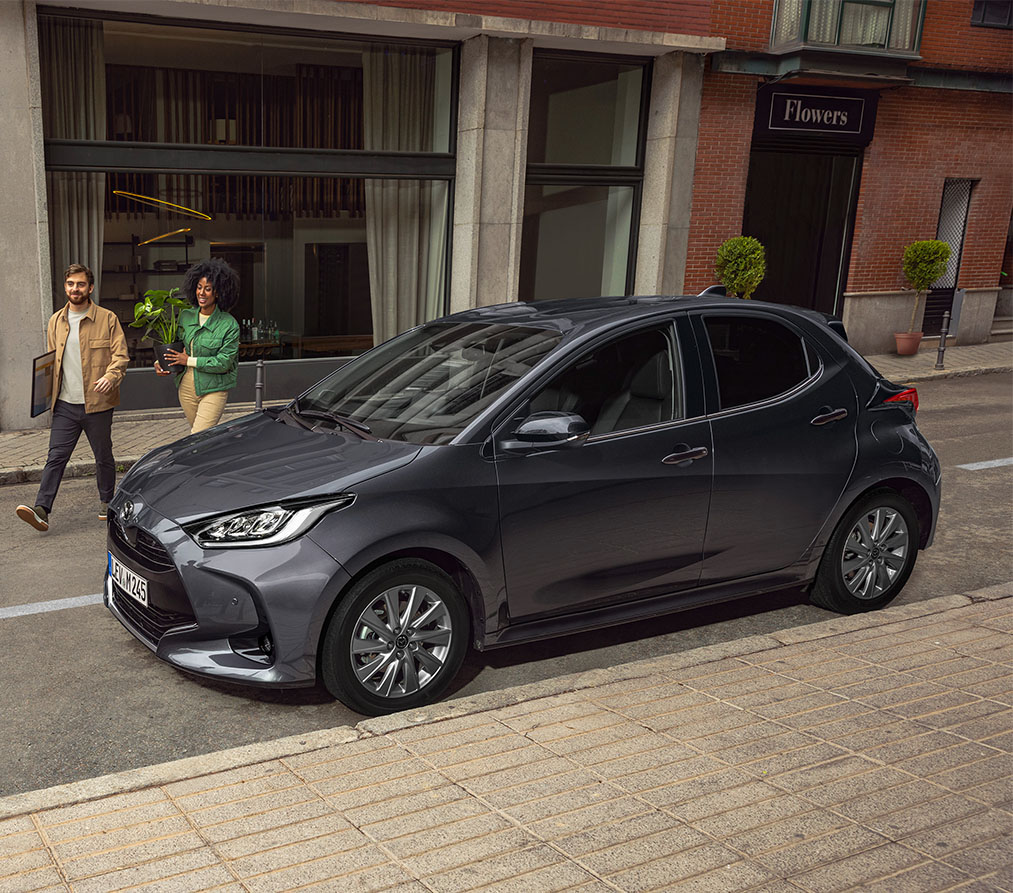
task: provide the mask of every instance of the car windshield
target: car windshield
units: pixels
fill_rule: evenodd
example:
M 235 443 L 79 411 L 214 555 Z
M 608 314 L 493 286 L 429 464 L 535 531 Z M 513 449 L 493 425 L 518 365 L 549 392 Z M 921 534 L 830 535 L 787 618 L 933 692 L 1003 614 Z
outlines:
M 421 444 L 445 444 L 454 438 L 502 393 L 534 366 L 561 341 L 561 334 L 553 330 L 512 325 L 453 322 L 448 321 L 429 324 L 399 336 L 356 359 L 310 389 L 293 406 L 295 412 L 328 413 L 367 426 L 372 436 Z

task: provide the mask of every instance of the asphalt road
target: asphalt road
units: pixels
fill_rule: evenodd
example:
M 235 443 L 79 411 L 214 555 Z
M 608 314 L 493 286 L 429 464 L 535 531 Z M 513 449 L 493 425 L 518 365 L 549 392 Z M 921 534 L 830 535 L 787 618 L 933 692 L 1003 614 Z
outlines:
M 215 750 L 359 721 L 360 717 L 331 699 L 322 688 L 272 692 L 207 682 L 185 675 L 160 662 L 116 622 L 100 604 L 0 619 L 0 796 Z M 944 463 L 943 504 L 935 545 L 923 554 L 898 604 L 1013 581 L 1009 544 L 1013 530 L 1013 465 L 966 471 L 957 465 L 1013 457 L 1013 402 L 1010 376 L 998 374 L 920 384 L 919 424 Z M 540 644 L 470 655 L 452 695 L 474 693 L 823 620 L 829 613 L 807 604 L 804 593 L 790 590 L 712 608 Z M 0 486 L 0 609 L 99 593 L 105 568 L 105 525 L 95 517 L 98 498 L 92 479 L 65 481 L 54 509 L 50 533 L 40 535 L 15 517 L 14 506 L 34 500 L 36 485 Z

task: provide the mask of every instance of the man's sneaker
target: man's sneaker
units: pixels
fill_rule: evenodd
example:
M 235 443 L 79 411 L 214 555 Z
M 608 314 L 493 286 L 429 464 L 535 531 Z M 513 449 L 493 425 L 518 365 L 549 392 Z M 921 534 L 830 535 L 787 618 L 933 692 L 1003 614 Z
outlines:
M 98 519 L 103 521 L 107 520 L 108 514 L 108 504 L 102 501 L 99 505 L 98 515 Z
M 24 521 L 40 531 L 47 531 L 49 528 L 48 511 L 42 507 L 37 505 L 33 507 L 25 505 L 19 505 L 16 509 L 16 514 Z

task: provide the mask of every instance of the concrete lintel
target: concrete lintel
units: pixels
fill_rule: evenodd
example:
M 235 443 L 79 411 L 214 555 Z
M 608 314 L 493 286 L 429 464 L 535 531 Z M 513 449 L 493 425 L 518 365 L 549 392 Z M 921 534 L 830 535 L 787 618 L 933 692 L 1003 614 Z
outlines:
M 55 0 L 51 5 L 94 11 L 105 10 L 199 20 L 226 21 L 354 34 L 460 41 L 482 34 L 495 37 L 532 40 L 536 47 L 602 52 L 629 55 L 660 55 L 674 51 L 706 54 L 724 50 L 725 38 L 656 31 L 628 29 L 427 10 L 417 10 L 329 0 L 301 0 L 297 5 L 288 0 Z

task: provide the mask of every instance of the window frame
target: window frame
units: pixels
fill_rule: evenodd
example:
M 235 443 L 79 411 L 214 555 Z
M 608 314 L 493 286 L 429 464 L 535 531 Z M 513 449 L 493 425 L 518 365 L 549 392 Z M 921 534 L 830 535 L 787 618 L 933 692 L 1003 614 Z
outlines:
M 633 188 L 629 243 L 627 253 L 625 295 L 633 294 L 635 286 L 637 247 L 645 171 L 645 162 L 651 88 L 653 76 L 653 59 L 648 57 L 585 53 L 568 51 L 535 49 L 533 57 L 560 59 L 578 62 L 594 61 L 642 65 L 643 75 L 634 166 L 614 165 L 572 164 L 527 161 L 525 152 L 525 194 L 528 186 L 612 186 Z
M 817 0 L 803 0 L 793 38 L 780 43 L 775 43 L 780 14 L 785 7 L 784 0 L 777 0 L 771 20 L 771 27 L 769 44 L 772 50 L 806 47 L 827 49 L 831 48 L 864 53 L 893 56 L 910 56 L 919 54 L 926 10 L 927 0 L 919 0 L 916 14 L 917 24 L 915 30 L 913 44 L 910 48 L 894 48 L 889 45 L 893 36 L 894 16 L 897 0 L 840 0 L 838 9 L 833 43 L 812 41 L 809 36 L 813 4 Z M 886 33 L 886 45 L 882 47 L 870 47 L 857 44 L 841 43 L 841 33 L 846 4 L 890 9 Z
M 970 24 L 973 27 L 991 28 L 1005 30 L 1013 30 L 1013 0 L 974 0 L 971 13 Z M 990 7 L 1000 7 L 1005 5 L 1007 20 L 1005 24 L 984 21 L 984 11 Z
M 705 381 L 706 415 L 710 418 L 719 417 L 763 407 L 791 399 L 812 386 L 821 378 L 826 367 L 824 356 L 818 344 L 806 336 L 805 332 L 789 320 L 775 314 L 769 314 L 737 308 L 708 308 L 690 314 L 699 349 L 701 365 Z M 720 382 L 714 353 L 706 323 L 707 317 L 733 317 L 759 319 L 780 325 L 799 339 L 809 375 L 783 392 L 755 401 L 726 408 L 721 405 Z M 812 363 L 814 358 L 818 361 L 815 370 Z
M 317 40 L 323 45 L 332 40 L 358 45 L 422 47 L 451 50 L 451 66 L 447 152 L 411 152 L 371 150 L 142 142 L 134 141 L 43 138 L 45 173 L 77 173 L 178 175 L 182 174 L 297 179 L 317 177 L 368 180 L 446 181 L 447 185 L 447 210 L 445 226 L 444 275 L 439 315 L 450 313 L 450 292 L 453 279 L 453 216 L 455 197 L 461 47 L 458 41 L 398 38 L 297 28 L 278 28 L 254 24 L 177 18 L 143 13 L 57 7 L 41 5 L 34 10 L 36 24 L 44 17 L 101 22 L 112 21 L 175 29 L 225 31 L 247 34 Z

